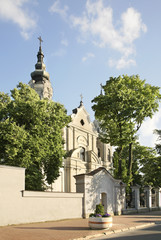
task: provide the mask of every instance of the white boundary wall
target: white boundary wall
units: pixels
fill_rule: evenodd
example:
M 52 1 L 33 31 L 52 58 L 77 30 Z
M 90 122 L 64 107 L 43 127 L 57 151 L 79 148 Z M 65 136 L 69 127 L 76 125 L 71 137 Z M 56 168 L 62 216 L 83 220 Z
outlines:
M 27 223 L 34 222 L 49 221 L 63 219 L 78 218 L 82 218 L 83 210 L 83 193 L 72 193 L 50 192 L 43 192 L 29 191 L 25 191 L 25 169 L 23 168 L 6 166 L 0 165 L 0 226 L 3 226 L 13 224 Z

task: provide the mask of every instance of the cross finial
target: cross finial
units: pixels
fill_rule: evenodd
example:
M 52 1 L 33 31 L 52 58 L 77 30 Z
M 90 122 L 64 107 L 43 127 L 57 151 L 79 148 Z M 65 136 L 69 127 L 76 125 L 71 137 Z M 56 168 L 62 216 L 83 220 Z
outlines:
M 101 82 L 100 87 L 101 85 L 101 90 L 100 94 L 102 95 L 103 93 L 102 92 L 102 88 L 103 86 Z
M 40 42 L 40 46 L 41 48 L 41 44 L 43 41 L 40 35 L 38 38 L 38 39 Z
M 83 101 L 83 97 L 81 93 L 80 98 L 81 96 L 81 103 Z
M 83 97 L 81 93 L 80 98 L 81 96 L 80 106 L 84 105 L 83 104 Z

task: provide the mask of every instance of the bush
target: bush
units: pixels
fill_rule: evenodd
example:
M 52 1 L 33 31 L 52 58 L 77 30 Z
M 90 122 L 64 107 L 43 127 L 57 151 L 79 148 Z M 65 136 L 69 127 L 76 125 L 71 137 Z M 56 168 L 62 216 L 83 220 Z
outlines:
M 102 217 L 104 214 L 104 206 L 102 204 L 99 204 L 97 205 L 96 206 L 95 214 L 97 215 L 101 215 Z

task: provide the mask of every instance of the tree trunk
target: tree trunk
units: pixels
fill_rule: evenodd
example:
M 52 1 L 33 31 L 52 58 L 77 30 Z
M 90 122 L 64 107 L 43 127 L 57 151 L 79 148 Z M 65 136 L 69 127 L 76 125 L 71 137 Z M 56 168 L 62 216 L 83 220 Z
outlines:
M 132 178 L 132 166 L 133 162 L 132 153 L 133 144 L 132 141 L 129 145 L 129 157 L 128 170 L 129 180 L 131 184 Z
M 119 163 L 119 167 L 118 172 L 119 176 L 118 176 L 121 180 L 122 178 L 122 152 L 123 148 L 121 147 L 120 147 L 118 152 L 119 160 L 118 159 Z

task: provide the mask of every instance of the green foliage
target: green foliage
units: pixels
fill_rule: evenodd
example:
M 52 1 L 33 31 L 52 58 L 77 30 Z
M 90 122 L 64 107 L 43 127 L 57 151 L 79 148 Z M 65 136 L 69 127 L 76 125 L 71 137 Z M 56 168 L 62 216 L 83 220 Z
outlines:
M 34 161 L 36 162 L 34 162 L 26 169 L 25 174 L 26 177 L 25 180 L 26 189 L 29 190 L 33 190 L 42 191 L 46 190 L 46 186 L 44 182 L 44 176 L 41 170 L 41 167 L 40 167 L 38 162 Z
M 114 177 L 119 179 L 120 178 L 119 167 L 119 150 L 120 149 L 116 148 L 113 154 L 113 161 L 114 173 Z M 127 149 L 128 148 L 124 148 L 122 154 L 121 168 L 122 170 L 122 181 L 126 183 L 127 183 L 127 171 L 128 173 L 127 164 L 127 160 L 124 156 L 125 152 Z M 128 154 L 128 150 L 126 153 Z
M 155 150 L 151 151 L 148 156 L 146 156 L 140 161 L 141 165 L 141 169 L 140 170 L 144 173 L 143 178 L 145 185 L 149 185 L 155 187 L 161 187 L 161 144 L 156 144 L 156 153 Z M 159 139 L 157 140 L 161 140 L 161 130 L 155 130 L 155 133 L 158 134 Z
M 89 214 L 89 217 L 95 217 L 95 215 L 96 214 L 93 213 Z
M 2 159 L 1 164 L 24 167 L 26 168 L 26 189 L 37 190 L 44 189 L 44 178 L 50 185 L 59 175 L 59 169 L 62 163 L 62 159 L 65 153 L 63 149 L 62 129 L 70 122 L 70 118 L 66 113 L 64 106 L 58 103 L 45 99 L 41 100 L 36 92 L 27 85 L 20 83 L 15 89 L 11 91 L 11 99 L 7 94 L 1 93 L 0 94 L 0 159 Z
M 144 174 L 144 181 L 145 185 L 148 185 L 156 187 L 161 187 L 161 158 L 160 156 L 158 157 L 154 157 L 150 159 L 151 158 L 147 159 L 145 159 L 141 162 L 143 162 L 143 166 L 142 166 L 141 170 Z
M 129 179 L 128 171 L 129 151 L 129 149 L 127 145 L 123 150 L 122 155 L 122 179 L 127 185 L 127 190 L 129 191 L 130 182 L 132 181 L 133 185 L 137 185 L 136 184 L 143 186 L 144 185 L 151 184 L 145 179 L 149 178 L 149 172 L 145 170 L 150 167 L 150 165 L 153 165 L 153 159 L 156 158 L 156 153 L 155 149 L 148 147 L 142 146 L 137 142 L 136 142 L 133 147 L 133 162 L 132 175 L 132 179 Z M 115 149 L 113 160 L 114 168 L 114 176 L 117 178 L 119 178 L 118 164 L 118 151 L 119 150 Z M 146 165 L 147 163 L 147 167 Z
M 104 206 L 101 204 L 97 204 L 96 207 L 95 214 L 100 214 L 102 217 L 104 214 Z
M 122 179 L 124 173 L 124 169 L 125 163 L 122 159 L 123 159 L 122 154 L 123 148 L 128 145 L 130 150 L 129 152 L 128 169 L 129 180 L 132 181 L 132 150 L 133 144 L 136 140 L 136 135 L 141 125 L 146 117 L 152 117 L 154 113 L 158 110 L 159 102 L 161 99 L 161 95 L 159 92 L 159 87 L 152 86 L 149 84 L 145 83 L 145 80 L 141 80 L 138 75 L 128 76 L 124 75 L 115 78 L 111 77 L 102 88 L 103 88 L 105 94 L 101 94 L 93 99 L 92 102 L 95 104 L 91 107 L 95 112 L 95 118 L 99 121 L 101 129 L 100 137 L 102 141 L 118 147 L 118 160 L 117 164 L 119 175 Z
M 92 108 L 95 112 L 95 117 L 99 120 L 102 130 L 102 134 L 101 136 L 105 142 L 111 143 L 111 145 L 116 146 L 123 146 L 128 144 L 133 140 L 136 133 L 140 127 L 145 117 L 152 117 L 154 112 L 158 111 L 159 101 L 161 98 L 159 91 L 159 87 L 151 86 L 150 84 L 146 84 L 145 80 L 141 80 L 138 75 L 129 76 L 125 75 L 122 77 L 120 76 L 116 78 L 111 77 L 106 83 L 107 84 L 103 86 L 104 94 L 101 94 L 93 99 L 92 102 L 95 103 Z

